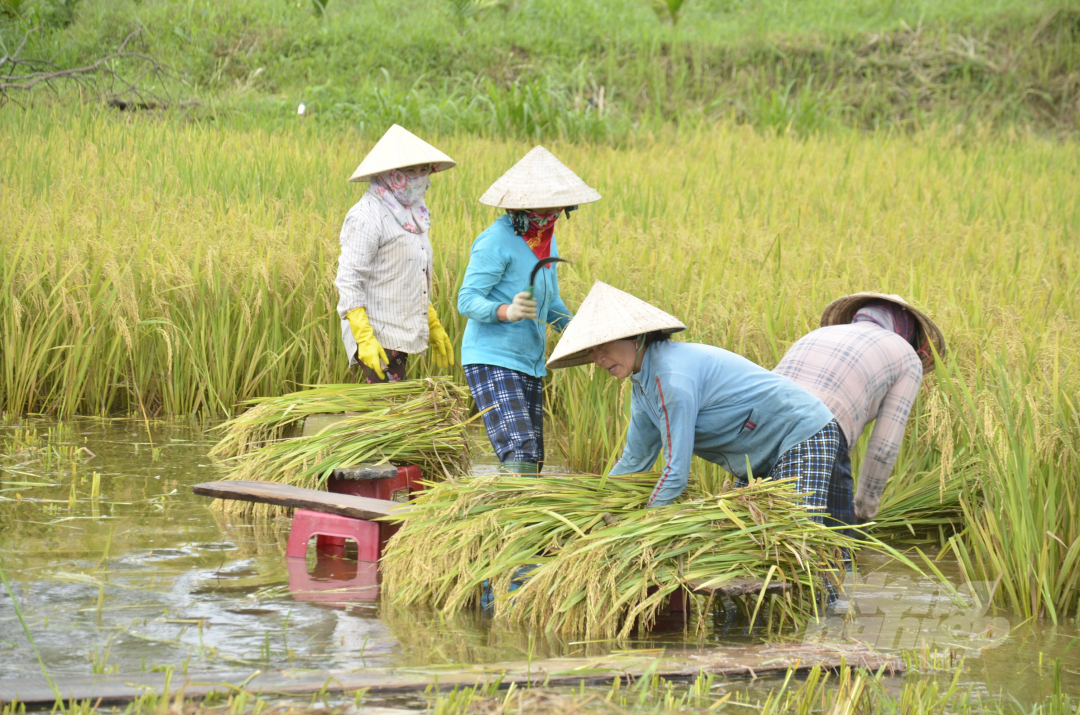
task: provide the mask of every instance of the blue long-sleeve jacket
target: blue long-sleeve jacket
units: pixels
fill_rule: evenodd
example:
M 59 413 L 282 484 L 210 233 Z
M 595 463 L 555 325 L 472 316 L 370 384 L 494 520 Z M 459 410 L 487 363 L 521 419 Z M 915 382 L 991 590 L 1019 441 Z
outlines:
M 534 294 L 537 304 L 537 320 L 499 322 L 496 312 L 500 305 L 512 303 L 515 294 L 528 289 L 530 273 L 539 260 L 523 238 L 514 233 L 509 215 L 504 215 L 498 219 L 473 242 L 470 259 L 458 297 L 458 312 L 468 319 L 462 342 L 461 365 L 478 364 L 497 365 L 536 377 L 546 376 L 546 322 L 559 331 L 564 329 L 572 315 L 560 297 L 556 264 L 537 272 Z M 551 256 L 559 256 L 554 236 L 551 243 Z
M 789 379 L 769 371 L 734 353 L 708 345 L 665 341 L 651 344 L 644 352 L 640 371 L 632 377 L 631 420 L 623 453 L 611 475 L 648 471 L 663 449 L 666 463 L 648 504 L 656 507 L 672 503 L 686 488 L 693 454 L 719 465 L 738 477 L 747 477 L 748 463 L 754 477 L 765 478 L 783 453 L 822 430 L 834 417 L 822 402 Z

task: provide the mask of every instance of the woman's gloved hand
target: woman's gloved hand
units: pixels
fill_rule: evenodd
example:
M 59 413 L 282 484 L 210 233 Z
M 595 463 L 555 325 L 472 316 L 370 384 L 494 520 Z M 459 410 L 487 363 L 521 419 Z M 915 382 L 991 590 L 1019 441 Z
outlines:
M 516 322 L 525 319 L 535 318 L 537 314 L 536 312 L 537 304 L 535 299 L 531 298 L 529 291 L 522 291 L 514 296 L 512 303 L 507 306 L 506 315 L 506 320 L 510 322 Z
M 428 307 L 429 327 L 429 350 L 437 368 L 443 369 L 454 365 L 454 347 L 447 333 L 441 324 L 437 312 L 430 303 Z
M 357 351 L 356 356 L 359 361 L 375 372 L 379 379 L 386 379 L 382 366 L 390 364 L 386 353 L 375 337 L 367 317 L 365 307 L 358 307 L 349 312 L 346 317 L 350 325 L 352 334 L 357 344 Z

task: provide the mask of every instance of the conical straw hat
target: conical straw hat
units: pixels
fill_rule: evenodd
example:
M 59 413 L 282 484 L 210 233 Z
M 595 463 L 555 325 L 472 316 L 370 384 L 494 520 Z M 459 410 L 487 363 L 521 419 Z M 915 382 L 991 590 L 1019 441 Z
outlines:
M 946 342 L 942 331 L 924 312 L 913 306 L 898 295 L 869 292 L 862 292 L 837 298 L 825 308 L 821 315 L 821 327 L 850 323 L 858 310 L 871 301 L 882 300 L 898 304 L 912 313 L 916 318 L 922 329 L 923 336 L 931 342 L 939 355 L 943 357 L 946 352 Z M 920 353 L 925 372 L 933 371 L 935 367 L 933 355 Z
M 602 198 L 597 191 L 586 184 L 573 172 L 542 146 L 536 146 L 492 185 L 479 200 L 482 204 L 507 209 L 533 209 L 558 208 L 594 202 Z
M 567 326 L 547 363 L 547 367 L 553 369 L 575 366 L 592 362 L 588 352 L 591 348 L 616 340 L 656 331 L 671 333 L 685 330 L 686 326 L 673 316 L 627 293 L 602 282 L 596 281 L 574 317 Z
M 457 163 L 445 154 L 399 125 L 393 124 L 370 151 L 350 178 L 349 182 L 362 182 L 369 181 L 376 175 L 385 171 L 423 164 L 432 164 L 434 173 L 454 167 Z

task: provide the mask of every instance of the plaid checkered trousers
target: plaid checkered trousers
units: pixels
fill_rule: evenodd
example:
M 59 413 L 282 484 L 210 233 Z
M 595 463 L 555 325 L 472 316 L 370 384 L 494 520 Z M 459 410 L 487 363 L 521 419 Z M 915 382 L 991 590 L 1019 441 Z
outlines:
M 484 413 L 483 418 L 489 439 L 500 461 L 544 462 L 542 379 L 500 366 L 477 364 L 463 365 L 465 376 L 479 410 L 491 409 Z
M 849 449 L 842 430 L 839 434 L 839 445 L 831 476 L 826 510 L 829 517 L 824 522 L 826 526 L 855 525 L 858 521 L 854 513 L 853 482 Z M 851 529 L 846 529 L 841 532 L 849 537 L 854 535 Z
M 837 422 L 833 420 L 816 434 L 785 452 L 769 472 L 769 479 L 782 479 L 795 478 L 797 491 L 806 495 L 804 503 L 814 521 L 830 523 L 826 518 L 832 508 L 840 511 L 851 508 L 850 482 L 847 487 L 847 501 L 845 506 L 843 492 L 844 486 L 839 479 L 834 480 L 834 464 L 840 444 L 841 432 Z M 839 598 L 836 586 L 828 576 L 823 581 L 825 602 L 831 604 Z M 843 575 L 843 563 L 834 564 L 838 581 Z M 740 479 L 737 484 L 744 487 L 747 482 Z M 845 553 L 841 561 L 848 559 Z
M 840 432 L 837 422 L 833 420 L 816 434 L 786 451 L 775 464 L 769 474 L 769 479 L 784 479 L 795 478 L 797 491 L 805 494 L 805 505 L 810 512 L 814 521 L 821 523 L 829 505 L 830 487 L 832 480 L 833 467 L 840 441 Z M 737 480 L 737 486 L 745 486 L 748 482 L 741 478 Z

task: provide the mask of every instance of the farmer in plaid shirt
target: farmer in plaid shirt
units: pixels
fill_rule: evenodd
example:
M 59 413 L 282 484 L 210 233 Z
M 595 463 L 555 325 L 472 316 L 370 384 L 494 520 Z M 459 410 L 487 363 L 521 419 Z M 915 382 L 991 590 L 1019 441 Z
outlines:
M 946 348 L 943 334 L 930 318 L 895 295 L 861 293 L 838 298 L 823 311 L 821 327 L 800 339 L 788 351 L 773 372 L 787 377 L 827 404 L 841 429 L 840 444 L 830 481 L 827 510 L 834 524 L 854 524 L 873 519 L 902 443 L 906 424 L 925 372 L 935 369 L 931 343 L 938 354 L 943 356 Z M 857 492 L 852 506 L 852 477 L 849 450 L 871 420 L 875 422 L 861 470 Z

